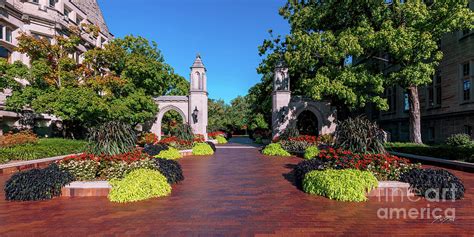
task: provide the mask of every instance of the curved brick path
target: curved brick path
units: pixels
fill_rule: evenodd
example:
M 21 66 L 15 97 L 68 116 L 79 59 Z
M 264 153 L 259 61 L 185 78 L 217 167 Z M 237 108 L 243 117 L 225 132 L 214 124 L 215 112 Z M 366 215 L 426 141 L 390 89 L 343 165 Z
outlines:
M 0 235 L 28 236 L 46 235 L 50 236 L 117 235 L 141 236 L 146 235 L 166 235 L 170 236 L 193 235 L 207 236 L 211 235 L 230 236 L 265 234 L 286 236 L 331 234 L 360 235 L 402 234 L 409 235 L 419 234 L 430 235 L 466 235 L 474 233 L 474 188 L 474 174 L 456 172 L 464 181 L 468 192 L 465 199 L 454 203 L 402 202 L 380 202 L 376 198 L 364 203 L 346 203 L 333 201 L 320 197 L 307 195 L 295 188 L 284 176 L 289 170 L 288 166 L 296 163 L 301 159 L 295 158 L 270 158 L 262 157 L 257 149 L 236 143 L 249 143 L 243 138 L 236 138 L 233 143 L 219 148 L 214 157 L 206 158 L 187 157 L 180 160 L 186 179 L 180 184 L 173 186 L 173 194 L 169 197 L 130 204 L 116 204 L 108 202 L 106 198 L 58 198 L 51 201 L 12 203 L 0 199 Z M 422 208 L 428 204 L 432 207 L 455 207 L 457 218 L 454 223 L 432 224 L 432 220 L 378 220 L 377 215 L 378 208 L 393 207 Z M 2 187 L 8 176 L 0 176 L 0 184 Z M 0 196 L 5 196 L 2 189 Z

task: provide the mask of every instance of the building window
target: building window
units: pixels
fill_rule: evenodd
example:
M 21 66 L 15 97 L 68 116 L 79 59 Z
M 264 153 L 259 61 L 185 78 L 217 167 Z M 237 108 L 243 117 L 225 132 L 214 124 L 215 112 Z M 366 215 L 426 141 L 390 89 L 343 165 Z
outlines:
M 473 134 L 473 127 L 469 125 L 465 125 L 464 127 L 465 133 L 469 135 L 470 136 L 474 135 Z
M 83 20 L 83 18 L 78 15 L 76 17 L 76 24 L 79 25 L 80 25 Z
M 441 77 L 439 70 L 435 75 L 431 84 L 429 84 L 428 89 L 428 107 L 437 106 L 441 105 L 442 97 Z
M 37 40 L 45 39 L 50 43 L 52 43 L 52 38 L 48 36 L 43 35 L 34 33 L 32 33 L 32 36 L 37 39 L 39 39 Z
M 470 70 L 470 64 L 471 63 L 467 62 L 465 63 L 464 63 L 462 67 L 463 67 L 463 77 L 469 76 Z
M 6 27 L 5 34 L 6 34 L 5 37 L 5 41 L 12 42 L 12 30 L 10 28 Z
M 387 99 L 387 103 L 389 107 L 388 111 L 386 112 L 396 112 L 396 88 L 395 86 L 393 87 L 387 88 L 385 91 L 385 98 Z
M 407 92 L 404 92 L 404 112 L 405 112 L 409 111 L 410 107 L 410 105 L 409 96 Z
M 470 99 L 471 82 L 470 80 L 464 80 L 463 83 L 463 100 L 465 101 L 469 101 Z
M 63 14 L 68 17 L 69 17 L 69 16 L 71 12 L 71 10 L 66 7 L 64 7 L 64 11 Z
M 34 3 L 38 4 L 39 2 L 39 0 L 31 0 L 32 3 Z
M 435 139 L 435 128 L 433 127 L 429 127 L 428 132 L 428 137 L 429 141 L 434 141 Z
M 471 74 L 470 68 L 470 64 L 471 63 L 467 62 L 462 65 L 462 97 L 463 101 L 470 101 L 471 99 L 471 89 L 472 85 L 471 78 L 470 74 Z
M 435 92 L 436 96 L 435 103 L 437 105 L 441 105 L 442 101 L 442 89 L 441 80 L 442 80 L 440 72 L 437 72 L 435 78 Z
M 57 0 L 49 0 L 49 6 L 53 8 L 54 8 L 57 2 Z
M 7 61 L 11 61 L 9 60 L 10 58 L 11 52 L 7 49 L 1 46 L 0 47 L 0 57 L 3 58 L 7 59 Z

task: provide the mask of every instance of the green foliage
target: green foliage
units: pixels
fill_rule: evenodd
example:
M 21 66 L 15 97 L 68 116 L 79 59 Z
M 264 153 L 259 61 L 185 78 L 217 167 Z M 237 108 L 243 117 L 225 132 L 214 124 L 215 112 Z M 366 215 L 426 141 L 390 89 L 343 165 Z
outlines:
M 249 120 L 249 105 L 248 101 L 246 97 L 239 96 L 237 97 L 231 101 L 231 108 L 230 106 L 228 113 L 227 111 L 229 121 L 228 123 L 232 130 L 234 131 L 245 130 L 248 128 Z
M 343 121 L 338 123 L 335 134 L 335 145 L 337 148 L 341 148 L 345 150 L 349 150 L 356 153 L 385 153 L 385 149 L 383 145 L 383 134 L 381 130 L 376 123 L 372 122 L 366 118 L 362 117 L 358 117 L 354 118 L 349 118 Z
M 307 141 L 301 140 L 296 140 L 290 139 L 292 140 L 281 140 L 280 143 L 283 149 L 290 152 L 302 152 L 306 150 L 309 147 L 313 145 L 314 144 Z
M 390 60 L 388 64 L 398 65 L 386 73 L 391 82 L 406 88 L 411 85 L 420 86 L 431 82 L 434 69 L 442 59 L 442 53 L 437 43 L 445 33 L 473 28 L 474 14 L 467 6 L 467 1 L 408 1 L 402 4 L 396 1 L 371 3 L 364 1 L 347 1 L 343 2 L 331 1 L 288 1 L 284 7 L 280 9 L 280 14 L 290 23 L 291 33 L 284 38 L 278 37 L 272 40 L 265 40 L 260 49 L 261 55 L 268 54 L 259 71 L 268 71 L 283 55 L 290 67 L 290 74 L 300 75 L 301 81 L 301 89 L 309 96 L 315 99 L 329 98 L 353 108 L 366 106 L 370 101 L 382 109 L 388 109 L 386 101 L 380 97 L 385 85 L 383 74 L 378 64 L 386 63 L 377 56 L 388 52 Z
M 280 136 L 279 139 L 282 140 L 289 140 L 289 138 L 296 137 L 300 136 L 299 135 L 299 131 L 296 127 L 292 126 L 290 126 L 286 128 Z
M 213 155 L 214 153 L 214 152 L 210 145 L 206 143 L 195 143 L 192 149 L 192 154 L 195 155 Z
M 176 128 L 172 134 L 174 136 L 181 140 L 186 141 L 193 141 L 194 137 L 194 135 L 191 126 L 188 124 L 178 124 Z
M 250 119 L 250 126 L 251 130 L 255 130 L 251 128 L 258 127 L 256 123 L 260 123 L 260 115 L 263 115 L 264 122 L 269 126 L 271 123 L 272 99 L 271 95 L 273 90 L 273 73 L 265 73 L 262 77 L 261 81 L 250 88 L 246 97 L 247 101 L 249 105 L 248 116 Z M 265 127 L 262 122 L 261 126 Z
M 124 179 L 120 180 L 111 180 L 110 183 L 112 187 L 108 196 L 109 200 L 113 202 L 125 203 L 126 202 L 134 202 L 156 197 L 168 196 L 171 192 L 171 187 L 168 183 L 166 177 L 159 172 L 154 170 L 144 169 L 137 169 L 128 174 Z
M 449 146 L 454 147 L 458 147 L 474 145 L 473 141 L 472 141 L 470 136 L 468 134 L 464 134 L 460 133 L 462 134 L 454 134 L 447 138 L 446 140 L 446 144 Z
M 99 166 L 100 164 L 98 161 L 94 160 L 70 160 L 66 162 L 59 162 L 58 165 L 61 170 L 63 170 L 67 171 L 74 176 L 75 180 L 82 181 L 87 181 L 96 179 L 99 170 Z
M 310 160 L 308 159 L 312 159 L 316 157 L 320 152 L 317 146 L 311 146 L 306 149 L 304 154 L 304 158 Z
M 268 145 L 262 150 L 262 152 L 263 154 L 269 156 L 291 156 L 291 154 L 287 152 L 287 151 L 283 149 L 280 143 L 272 143 Z
M 4 191 L 5 189 L 5 194 L 6 200 L 21 201 L 32 201 L 50 199 L 61 194 L 61 188 L 74 180 L 74 177 L 66 171 L 60 170 L 56 164 L 52 164 L 44 169 L 34 169 L 20 172 L 13 175 L 10 179 L 6 181 Z
M 328 145 L 332 145 L 334 142 L 334 136 L 331 134 L 323 134 L 325 135 L 320 135 L 319 137 L 319 141 L 324 144 Z
M 116 51 L 120 57 L 116 57 L 110 62 L 112 63 L 109 67 L 114 73 L 128 79 L 137 88 L 145 90 L 145 95 L 158 96 L 167 94 L 184 95 L 189 91 L 184 83 L 185 79 L 175 74 L 172 67 L 165 63 L 164 57 L 154 41 L 150 42 L 145 38 L 138 36 L 129 35 L 122 38 L 116 38 L 109 43 L 103 51 Z
M 259 113 L 252 117 L 250 119 L 250 123 L 249 128 L 250 130 L 263 129 L 269 129 L 269 126 L 263 114 Z
M 216 137 L 216 139 L 219 145 L 220 144 L 226 144 L 228 142 L 224 136 L 220 135 Z
M 337 170 L 329 169 L 327 170 L 317 170 L 307 173 L 303 181 L 303 188 L 306 193 L 319 195 L 327 197 L 327 198 L 342 201 L 352 201 L 359 202 L 367 200 L 366 193 L 378 186 L 378 182 L 374 175 L 367 171 L 351 170 L 353 169 Z
M 209 99 L 208 102 L 208 131 L 222 131 L 226 130 L 229 125 L 230 118 L 228 112 L 230 110 L 230 106 L 226 104 L 225 103 L 222 99 L 218 100 Z
M 13 88 L 13 95 L 8 98 L 6 103 L 7 109 L 20 112 L 26 107 L 32 108 L 37 113 L 46 113 L 55 115 L 63 120 L 64 136 L 81 137 L 85 127 L 95 126 L 108 121 L 122 121 L 133 125 L 146 122 L 155 117 L 157 109 L 152 97 L 168 94 L 184 94 L 189 90 L 188 84 L 184 78 L 175 74 L 170 66 L 164 62 L 163 57 L 153 41 L 152 43 L 141 37 L 128 36 L 122 39 L 117 38 L 102 48 L 96 48 L 86 52 L 84 62 L 80 64 L 68 56 L 76 51 L 78 46 L 81 42 L 81 33 L 76 29 L 70 29 L 69 37 L 57 36 L 54 44 L 42 39 L 37 39 L 32 36 L 22 35 L 18 38 L 18 51 L 27 54 L 31 60 L 31 68 L 21 63 L 8 64 L 4 61 L 0 61 L 0 88 Z M 23 79 L 29 82 L 26 87 L 17 82 L 13 78 Z M 95 27 L 89 25 L 87 29 Z
M 170 159 L 172 160 L 182 158 L 182 156 L 180 152 L 176 149 L 172 147 L 170 147 L 166 150 L 161 150 L 159 154 L 155 156 L 155 158 Z
M 39 139 L 38 143 L 21 145 L 13 147 L 5 148 L 0 148 L 0 163 L 7 162 L 11 160 L 31 160 L 70 154 L 75 153 L 83 152 L 87 146 L 87 142 L 79 140 L 75 140 L 55 138 L 42 138 L 44 139 Z
M 106 155 L 115 155 L 128 152 L 134 150 L 137 139 L 135 132 L 130 125 L 124 123 L 111 121 L 113 122 L 107 122 L 99 126 L 90 129 L 88 139 L 90 143 L 90 152 L 97 155 L 105 154 Z
M 167 136 L 171 136 L 176 133 L 177 126 L 184 123 L 183 118 L 180 113 L 174 110 L 169 110 L 163 115 L 162 122 L 162 130 L 163 134 Z
M 420 144 L 408 143 L 386 143 L 385 146 L 387 150 L 392 151 L 411 154 L 439 158 L 444 159 L 457 160 L 469 162 L 474 162 L 474 146 L 469 146 L 455 147 L 444 145 L 438 145 L 432 146 Z
M 152 159 L 141 159 L 132 162 L 122 161 L 118 160 L 109 162 L 101 162 L 101 168 L 99 172 L 99 177 L 107 180 L 116 179 L 121 179 L 131 172 L 137 169 L 154 169 L 155 167 Z
M 154 159 L 155 164 L 156 166 L 155 168 L 162 174 L 166 177 L 169 184 L 172 184 L 177 183 L 184 180 L 184 178 L 182 170 L 180 165 L 177 161 L 173 160 L 161 159 Z
M 258 69 L 259 73 L 270 73 L 276 64 L 283 59 L 288 64 L 290 77 L 297 80 L 291 84 L 291 89 L 316 100 L 329 100 L 342 109 L 356 109 L 374 105 L 378 110 L 388 110 L 387 99 L 381 96 L 386 88 L 396 85 L 408 91 L 410 104 L 419 103 L 418 87 L 431 83 L 436 69 L 443 57 L 439 42 L 445 34 L 463 30 L 473 29 L 474 13 L 469 7 L 467 0 L 461 1 L 379 1 L 289 1 L 280 9 L 280 13 L 290 24 L 290 34 L 283 37 L 279 36 L 263 42 L 259 49 L 261 56 L 266 56 Z M 416 106 L 410 106 L 410 128 L 419 127 L 420 109 Z M 421 143 L 421 133 L 416 129 L 410 129 L 410 139 L 414 142 Z

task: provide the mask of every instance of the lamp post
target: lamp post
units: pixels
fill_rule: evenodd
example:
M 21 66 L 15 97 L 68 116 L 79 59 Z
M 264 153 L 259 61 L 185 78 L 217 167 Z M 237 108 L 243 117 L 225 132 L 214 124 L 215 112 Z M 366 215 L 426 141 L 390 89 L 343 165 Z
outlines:
M 198 121 L 198 116 L 199 110 L 197 108 L 197 106 L 196 106 L 192 114 L 194 124 L 195 122 L 195 125 Z

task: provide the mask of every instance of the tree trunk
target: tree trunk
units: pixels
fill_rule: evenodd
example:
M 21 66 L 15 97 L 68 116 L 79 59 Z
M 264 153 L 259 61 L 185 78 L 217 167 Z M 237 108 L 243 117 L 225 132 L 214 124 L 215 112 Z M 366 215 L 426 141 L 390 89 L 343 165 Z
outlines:
M 408 88 L 409 104 L 409 132 L 410 142 L 416 143 L 418 144 L 422 144 L 421 131 L 421 123 L 420 108 L 419 95 L 417 86 L 411 86 Z

